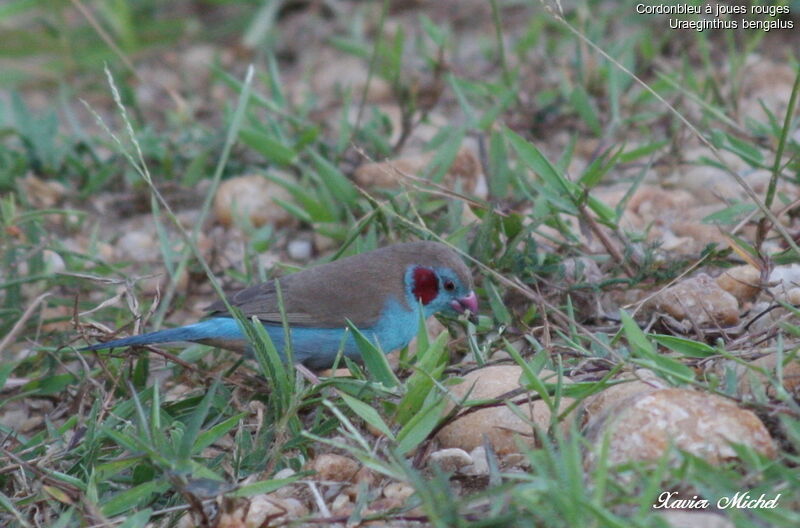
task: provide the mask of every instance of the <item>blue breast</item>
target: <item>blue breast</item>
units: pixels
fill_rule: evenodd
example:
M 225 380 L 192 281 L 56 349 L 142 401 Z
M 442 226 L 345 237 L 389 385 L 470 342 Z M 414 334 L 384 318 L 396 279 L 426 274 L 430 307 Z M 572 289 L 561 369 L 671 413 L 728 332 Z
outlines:
M 360 359 L 360 352 L 351 333 L 343 328 L 312 328 L 295 326 L 290 329 L 290 335 L 294 360 L 311 368 L 325 368 L 331 366 L 341 347 L 344 355 L 353 359 Z M 386 304 L 377 323 L 371 327 L 359 329 L 366 337 L 379 346 L 385 353 L 406 346 L 416 334 L 419 317 L 418 305 L 412 310 L 405 309 L 399 302 L 392 298 Z M 207 337 L 200 339 L 190 339 L 212 345 L 232 349 L 250 349 L 244 343 L 244 337 L 235 320 L 227 317 L 217 317 L 186 327 L 187 330 L 201 330 Z M 282 325 L 264 324 L 265 328 L 281 357 L 285 359 L 285 333 Z

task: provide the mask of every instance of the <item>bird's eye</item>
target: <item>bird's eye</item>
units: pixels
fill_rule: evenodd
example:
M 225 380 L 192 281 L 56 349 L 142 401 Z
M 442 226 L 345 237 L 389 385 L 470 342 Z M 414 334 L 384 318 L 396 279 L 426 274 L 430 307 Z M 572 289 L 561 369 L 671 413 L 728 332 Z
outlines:
M 455 285 L 453 281 L 449 280 L 447 280 L 444 284 L 444 286 L 445 290 L 450 291 L 454 291 L 455 289 Z

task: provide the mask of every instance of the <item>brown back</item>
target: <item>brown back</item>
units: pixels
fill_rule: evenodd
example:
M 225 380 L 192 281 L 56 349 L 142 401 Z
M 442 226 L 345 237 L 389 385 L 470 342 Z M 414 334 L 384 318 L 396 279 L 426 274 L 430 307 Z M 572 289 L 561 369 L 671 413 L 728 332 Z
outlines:
M 445 245 L 435 242 L 412 242 L 389 246 L 376 250 L 356 255 L 318 266 L 277 279 L 280 284 L 288 324 L 326 328 L 343 327 L 348 319 L 361 329 L 374 325 L 390 295 L 407 307 L 404 285 L 405 271 L 412 265 L 451 268 L 471 290 L 472 284 L 470 272 L 460 257 Z M 247 317 L 255 316 L 265 322 L 280 324 L 281 320 L 274 280 L 249 287 L 229 297 L 229 302 L 243 311 Z M 217 301 L 209 307 L 209 315 L 228 315 L 223 301 Z

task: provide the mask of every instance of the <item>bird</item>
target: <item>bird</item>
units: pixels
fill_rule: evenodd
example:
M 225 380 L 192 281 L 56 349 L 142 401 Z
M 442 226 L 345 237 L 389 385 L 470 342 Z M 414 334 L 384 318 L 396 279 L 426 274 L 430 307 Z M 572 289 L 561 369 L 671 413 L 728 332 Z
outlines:
M 228 297 L 229 304 L 239 309 L 249 319 L 256 317 L 262 324 L 282 358 L 286 362 L 285 334 L 278 298 L 279 285 L 287 325 L 293 361 L 312 369 L 321 370 L 332 366 L 341 349 L 344 356 L 360 362 L 360 350 L 347 326 L 348 320 L 368 339 L 386 353 L 407 346 L 417 332 L 420 316 L 426 319 L 440 312 L 456 316 L 468 312 L 477 316 L 478 302 L 469 268 L 454 250 L 442 243 L 431 241 L 417 241 L 395 244 L 340 259 L 245 288 Z M 207 307 L 207 318 L 192 324 L 94 344 L 80 350 L 85 351 L 165 343 L 194 342 L 244 353 L 252 352 L 244 334 L 221 299 Z

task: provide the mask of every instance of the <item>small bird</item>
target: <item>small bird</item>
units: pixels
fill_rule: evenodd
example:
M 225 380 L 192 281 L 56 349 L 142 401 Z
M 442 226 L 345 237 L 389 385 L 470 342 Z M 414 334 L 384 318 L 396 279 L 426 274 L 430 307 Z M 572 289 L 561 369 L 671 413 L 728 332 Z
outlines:
M 469 269 L 452 249 L 438 242 L 419 241 L 393 245 L 310 268 L 278 279 L 289 333 L 294 361 L 315 370 L 331 367 L 341 347 L 345 356 L 358 360 L 360 353 L 351 332 L 345 334 L 348 320 L 385 353 L 406 346 L 416 334 L 421 309 L 425 319 L 440 312 L 477 314 L 478 304 Z M 87 351 L 155 343 L 194 342 L 246 353 L 250 346 L 235 320 L 231 317 L 221 300 L 208 306 L 209 318 L 190 325 L 95 344 L 81 349 Z M 227 300 L 248 318 L 258 317 L 284 360 L 285 337 L 275 280 L 251 286 L 234 294 Z

